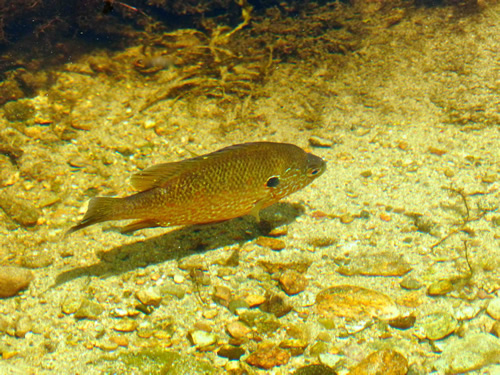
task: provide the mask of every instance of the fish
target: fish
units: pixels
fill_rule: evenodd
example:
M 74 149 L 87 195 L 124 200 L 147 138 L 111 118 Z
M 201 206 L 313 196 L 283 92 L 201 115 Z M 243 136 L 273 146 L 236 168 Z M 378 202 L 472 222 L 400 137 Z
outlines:
M 154 165 L 131 176 L 131 183 L 138 193 L 124 197 L 95 197 L 90 199 L 87 211 L 79 223 L 68 230 L 68 234 L 98 223 L 109 221 L 136 220 L 122 228 L 122 233 L 128 233 L 147 228 L 211 224 L 251 214 L 259 221 L 259 212 L 291 194 L 305 187 L 325 172 L 327 163 L 321 158 L 308 152 L 293 144 L 269 142 L 254 142 L 233 145 L 208 154 L 198 156 L 185 160 Z

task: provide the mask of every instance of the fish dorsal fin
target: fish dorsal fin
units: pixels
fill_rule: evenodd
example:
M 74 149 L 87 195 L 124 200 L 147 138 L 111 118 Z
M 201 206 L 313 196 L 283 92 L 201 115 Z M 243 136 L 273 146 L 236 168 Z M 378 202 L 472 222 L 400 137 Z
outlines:
M 152 188 L 161 186 L 167 181 L 174 176 L 181 172 L 185 166 L 182 161 L 178 162 L 164 163 L 160 164 L 149 167 L 131 176 L 131 183 L 134 188 L 139 191 L 143 191 L 148 190 Z
M 259 146 L 259 143 L 245 143 L 243 144 L 233 145 L 216 151 L 211 153 L 180 161 L 160 164 L 149 167 L 135 174 L 131 178 L 131 183 L 134 188 L 139 191 L 143 191 L 158 187 L 164 186 L 170 179 L 179 174 L 198 167 L 203 163 L 207 163 L 207 160 L 225 158 L 233 153 L 237 153 L 243 150 Z

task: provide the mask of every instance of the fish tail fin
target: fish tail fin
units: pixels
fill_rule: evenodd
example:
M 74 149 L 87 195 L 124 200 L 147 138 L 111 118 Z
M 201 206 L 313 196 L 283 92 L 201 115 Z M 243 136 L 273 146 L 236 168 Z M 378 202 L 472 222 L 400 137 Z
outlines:
M 121 219 L 119 213 L 121 210 L 123 202 L 123 198 L 99 197 L 94 197 L 89 201 L 88 209 L 80 223 L 70 228 L 66 233 L 66 236 L 74 232 L 97 223 L 113 220 L 117 220 Z

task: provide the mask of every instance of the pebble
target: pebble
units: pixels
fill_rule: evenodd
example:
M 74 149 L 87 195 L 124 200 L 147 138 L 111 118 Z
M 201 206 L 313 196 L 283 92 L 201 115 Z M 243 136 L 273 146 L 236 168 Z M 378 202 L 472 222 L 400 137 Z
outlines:
M 421 288 L 422 286 L 421 282 L 413 277 L 411 276 L 407 276 L 403 278 L 404 279 L 400 282 L 400 286 L 404 289 L 411 290 L 417 290 Z
M 452 291 L 454 288 L 452 283 L 448 280 L 444 279 L 445 280 L 440 280 L 433 283 L 429 286 L 427 290 L 427 294 L 430 296 L 436 296 L 445 295 Z
M 113 330 L 120 332 L 132 332 L 136 330 L 138 325 L 138 324 L 135 320 L 129 319 L 122 319 L 113 326 Z
M 445 348 L 439 359 L 434 363 L 434 367 L 441 373 L 452 374 L 466 373 L 474 370 L 478 370 L 485 366 L 492 364 L 496 364 L 500 363 L 500 339 L 490 334 L 484 333 L 473 333 L 449 343 Z
M 383 349 L 369 355 L 364 359 L 347 374 L 350 375 L 376 375 L 380 374 L 389 375 L 405 375 L 408 371 L 408 361 L 403 355 L 396 351 L 389 349 Z
M 285 242 L 279 239 L 268 237 L 261 236 L 257 238 L 256 242 L 258 246 L 270 248 L 271 250 L 278 251 L 283 250 L 286 246 Z
M 457 320 L 450 314 L 446 312 L 437 312 L 422 317 L 417 319 L 415 330 L 415 335 L 421 339 L 426 338 L 432 340 L 439 340 L 453 333 L 457 329 L 458 325 Z
M 413 315 L 407 315 L 405 316 L 401 316 L 394 319 L 389 320 L 388 323 L 391 327 L 404 330 L 408 329 L 414 326 L 414 325 L 416 321 L 416 317 Z
M 249 328 L 244 324 L 238 321 L 235 321 L 228 324 L 227 323 L 226 329 L 230 336 L 234 338 L 244 338 L 248 337 L 251 331 L 251 329 Z
M 104 308 L 98 303 L 91 301 L 87 299 L 83 299 L 78 310 L 74 314 L 75 319 L 84 319 L 97 320 L 98 316 L 104 311 Z
M 20 200 L 11 196 L 9 196 L 4 192 L 0 198 L 0 206 L 11 219 L 17 223 L 24 227 L 30 227 L 35 226 L 37 222 L 41 215 L 41 211 L 34 206 L 27 200 Z
M 491 334 L 498 338 L 500 337 L 500 322 L 498 319 L 493 325 L 490 331 Z
M 175 274 L 173 278 L 173 280 L 176 284 L 180 284 L 184 282 L 185 281 L 185 277 L 183 275 L 179 274 Z
M 273 314 L 278 318 L 279 318 L 287 314 L 292 310 L 292 306 L 286 303 L 284 299 L 278 295 L 272 295 L 262 304 L 259 307 L 262 311 Z
M 127 347 L 129 344 L 129 339 L 125 336 L 119 335 L 121 336 L 111 336 L 109 339 L 109 341 L 114 343 L 122 347 Z
M 201 330 L 195 330 L 189 334 L 189 338 L 193 345 L 200 349 L 204 349 L 216 343 L 217 341 L 217 337 L 215 334 Z
M 283 365 L 288 363 L 291 356 L 287 351 L 278 347 L 274 346 L 267 345 L 260 348 L 256 351 L 252 353 L 247 357 L 246 362 L 251 365 L 263 369 L 268 370 L 274 367 Z
M 323 364 L 311 364 L 313 365 L 308 365 L 297 369 L 292 375 L 337 375 L 337 372 L 336 372 L 331 368 Z
M 146 306 L 154 306 L 156 307 L 160 305 L 162 298 L 161 296 L 156 293 L 153 289 L 149 288 L 149 289 L 137 291 L 136 296 L 139 301 Z
M 217 355 L 221 357 L 227 358 L 230 360 L 239 360 L 241 356 L 245 354 L 245 350 L 244 349 L 240 347 L 227 344 L 225 344 L 218 350 Z
M 213 300 L 217 303 L 221 305 L 221 306 L 228 307 L 230 302 L 232 298 L 232 294 L 231 290 L 227 287 L 226 286 L 217 285 L 214 289 Z
M 286 339 L 282 341 L 281 341 L 279 345 L 280 348 L 288 350 L 292 356 L 298 356 L 303 354 L 309 343 L 305 340 L 299 339 Z
M 261 295 L 252 294 L 245 297 L 245 300 L 250 308 L 258 306 L 265 302 L 266 300 L 265 296 Z
M 172 284 L 168 283 L 168 284 L 161 287 L 160 291 L 162 295 L 170 295 L 175 297 L 179 299 L 183 299 L 186 293 L 186 289 L 185 288 L 181 286 L 176 284 Z
M 310 146 L 317 147 L 331 148 L 333 145 L 333 141 L 328 139 L 323 138 L 318 136 L 311 136 L 309 139 Z
M 308 285 L 308 281 L 303 274 L 293 270 L 287 270 L 280 276 L 279 281 L 280 285 L 287 295 L 295 295 L 305 290 Z
M 270 334 L 276 331 L 281 328 L 281 323 L 275 315 L 258 311 L 244 310 L 240 317 L 241 321 L 246 324 L 250 327 L 255 327 L 256 331 L 261 334 Z
M 29 270 L 20 267 L 8 266 L 0 266 L 0 298 L 5 298 L 10 297 L 16 295 L 20 291 L 27 288 L 34 277 L 33 273 Z
M 32 322 L 30 318 L 26 316 L 22 316 L 16 323 L 15 330 L 15 336 L 19 338 L 24 338 L 27 333 L 31 331 L 33 326 Z
M 376 254 L 362 255 L 355 258 L 347 265 L 339 267 L 337 270 L 340 274 L 348 276 L 358 275 L 371 276 L 402 276 L 412 270 L 412 268 L 406 261 L 402 255 L 391 252 L 381 252 Z
M 113 351 L 117 349 L 119 345 L 117 343 L 110 340 L 103 340 L 105 341 L 100 341 L 96 343 L 95 344 L 96 347 L 104 351 L 109 352 Z
M 498 297 L 496 298 L 491 300 L 488 305 L 486 311 L 492 318 L 496 320 L 500 320 L 500 298 Z
M 478 315 L 481 310 L 481 306 L 477 305 L 476 306 L 466 303 L 462 303 L 458 308 L 454 310 L 454 316 L 457 320 L 461 321 L 466 320 L 470 320 L 474 318 Z
M 389 297 L 379 292 L 369 289 L 361 287 L 348 285 L 343 285 L 325 289 L 316 296 L 317 312 L 324 317 L 333 317 L 337 316 L 355 319 L 363 319 L 369 317 L 376 317 L 382 319 L 393 319 L 399 316 L 399 311 L 395 302 Z

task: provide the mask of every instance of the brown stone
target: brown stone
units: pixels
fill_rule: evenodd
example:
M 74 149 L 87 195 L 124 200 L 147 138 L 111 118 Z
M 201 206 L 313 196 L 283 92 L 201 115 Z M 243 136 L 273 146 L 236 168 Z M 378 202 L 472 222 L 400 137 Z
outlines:
M 249 328 L 244 324 L 238 321 L 236 321 L 229 323 L 226 327 L 226 329 L 230 336 L 234 338 L 243 338 L 248 337 L 251 331 L 251 329 Z
M 279 280 L 281 286 L 284 291 L 289 295 L 295 295 L 305 290 L 308 284 L 306 277 L 302 274 L 296 271 L 292 270 L 286 270 L 281 276 Z
M 354 275 L 375 276 L 401 276 L 412 270 L 412 267 L 407 263 L 402 255 L 391 252 L 381 252 L 374 254 L 367 254 L 361 255 L 351 261 L 348 265 L 339 267 L 338 272 L 343 275 L 350 276 Z
M 275 346 L 265 346 L 252 353 L 247 357 L 246 362 L 251 365 L 263 369 L 268 370 L 274 367 L 283 365 L 288 363 L 291 356 L 288 351 Z
M 33 273 L 29 270 L 20 267 L 8 266 L 0 266 L 0 298 L 4 298 L 9 297 L 16 295 L 19 291 L 27 288 L 33 279 Z
M 347 285 L 342 285 L 326 289 L 319 293 L 316 298 L 317 308 L 318 313 L 325 317 L 333 317 L 337 316 L 355 319 L 364 319 L 368 317 L 376 317 L 382 319 L 392 319 L 399 316 L 399 311 L 395 302 L 389 297 L 379 292 L 362 287 Z
M 260 236 L 262 237 L 258 237 L 256 243 L 260 246 L 269 248 L 276 251 L 283 250 L 286 246 L 285 242 L 276 238 L 266 237 Z
M 350 375 L 376 375 L 380 374 L 389 375 L 405 375 L 408 371 L 408 361 L 402 354 L 390 349 L 385 349 L 373 353 L 364 359 L 347 374 Z

